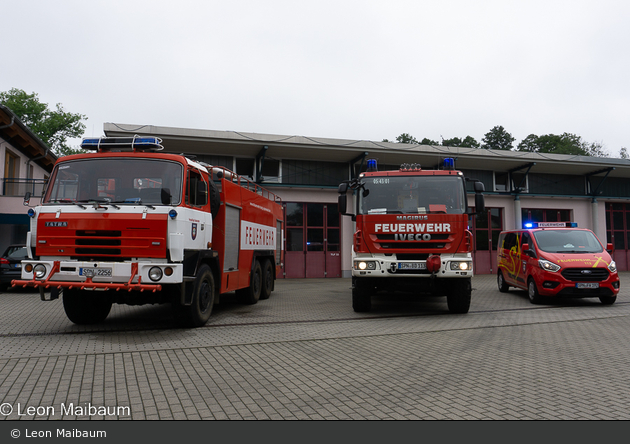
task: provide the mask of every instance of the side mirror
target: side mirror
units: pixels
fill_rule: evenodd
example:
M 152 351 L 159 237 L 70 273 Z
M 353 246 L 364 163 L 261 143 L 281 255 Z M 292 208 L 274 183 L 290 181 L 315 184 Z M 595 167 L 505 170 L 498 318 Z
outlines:
M 522 252 L 528 252 L 529 250 L 529 245 L 528 243 L 524 243 L 521 248 L 522 250 Z
M 611 243 L 607 243 L 606 248 L 607 251 L 611 254 L 612 254 L 613 248 L 613 244 Z
M 475 193 L 481 193 L 485 191 L 485 188 L 483 183 L 479 181 L 475 181 L 474 184 L 474 189 Z
M 338 192 L 340 194 L 346 194 L 348 189 L 348 184 L 346 183 L 342 183 L 339 185 Z
M 172 198 L 171 193 L 169 188 L 162 188 L 161 191 L 161 203 L 164 205 L 170 205 L 171 203 Z
M 347 209 L 347 195 L 345 194 L 340 194 L 338 197 L 338 212 L 341 214 L 345 214 Z
M 477 193 L 475 195 L 475 212 L 477 213 L 481 213 L 485 212 L 485 199 L 483 194 Z M 481 184 L 482 189 L 483 188 L 483 184 Z
M 28 206 L 30 201 L 31 193 L 32 192 L 28 191 L 25 194 L 23 204 L 24 206 Z

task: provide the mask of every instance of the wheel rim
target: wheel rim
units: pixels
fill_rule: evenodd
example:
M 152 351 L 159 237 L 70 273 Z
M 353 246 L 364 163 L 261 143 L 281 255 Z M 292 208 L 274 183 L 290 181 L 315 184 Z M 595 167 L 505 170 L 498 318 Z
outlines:
M 498 277 L 498 285 L 500 289 L 503 287 L 503 278 L 502 274 L 499 274 Z
M 536 296 L 536 290 L 534 282 L 530 280 L 528 287 L 528 293 L 530 300 L 534 300 Z

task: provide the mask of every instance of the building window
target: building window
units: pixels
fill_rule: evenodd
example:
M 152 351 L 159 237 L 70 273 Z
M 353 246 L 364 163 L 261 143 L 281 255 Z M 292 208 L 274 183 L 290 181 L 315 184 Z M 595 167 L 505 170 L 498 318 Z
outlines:
M 509 191 L 509 173 L 494 172 L 494 192 L 504 192 Z
M 500 232 L 503 231 L 503 208 L 486 208 L 486 212 L 478 213 L 473 217 L 472 215 L 469 220 L 469 225 L 473 234 L 474 240 L 474 251 L 487 251 L 489 250 L 496 251 Z
M 521 217 L 523 223 L 528 222 L 571 222 L 571 210 L 565 209 L 566 210 L 558 209 L 521 209 L 522 214 Z

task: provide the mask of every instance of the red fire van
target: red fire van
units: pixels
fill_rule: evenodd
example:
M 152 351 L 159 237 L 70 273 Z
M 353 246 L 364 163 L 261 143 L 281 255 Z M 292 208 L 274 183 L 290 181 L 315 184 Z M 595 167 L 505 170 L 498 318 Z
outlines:
M 619 291 L 620 283 L 615 263 L 607 250 L 612 250 L 612 244 L 608 244 L 606 249 L 591 230 L 578 228 L 576 223 L 554 222 L 527 223 L 523 229 L 500 232 L 498 244 L 498 267 L 497 282 L 500 292 L 507 292 L 510 287 L 514 287 L 527 290 L 530 301 L 535 304 L 543 303 L 545 297 L 560 297 L 581 298 L 598 297 L 603 304 L 614 304 Z

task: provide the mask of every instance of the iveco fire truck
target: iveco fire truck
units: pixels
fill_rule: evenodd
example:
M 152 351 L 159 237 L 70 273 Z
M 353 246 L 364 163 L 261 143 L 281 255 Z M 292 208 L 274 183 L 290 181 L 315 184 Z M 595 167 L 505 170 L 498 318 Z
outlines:
M 221 294 L 234 291 L 245 303 L 252 304 L 269 297 L 282 263 L 282 209 L 280 200 L 276 195 L 222 167 L 214 167 L 182 155 L 162 153 L 163 147 L 159 138 L 136 137 L 84 139 L 81 147 L 92 152 L 62 157 L 56 163 L 40 205 L 28 210 L 31 222 L 27 240 L 29 258 L 22 262 L 22 279 L 13 281 L 13 286 L 30 286 L 38 289 L 42 300 L 58 299 L 61 293 L 65 312 L 71 321 L 78 324 L 99 323 L 108 316 L 113 303 L 135 305 L 171 302 L 177 318 L 186 326 L 197 327 L 205 324 Z
M 469 212 L 466 191 L 466 180 L 463 173 L 454 169 L 454 159 L 448 158 L 443 161 L 443 169 L 433 170 L 423 170 L 418 164 L 403 164 L 398 171 L 378 171 L 376 159 L 368 159 L 367 171 L 359 175 L 358 179 L 341 183 L 339 187 L 339 212 L 344 215 L 351 215 L 356 224 L 352 254 L 352 301 L 354 312 L 366 312 L 371 310 L 372 296 L 379 290 L 396 290 L 412 292 L 416 294 L 446 295 L 449 311 L 453 313 L 467 313 L 470 307 L 471 295 L 471 280 L 473 273 L 472 256 L 473 240 L 468 225 Z M 474 180 L 476 212 L 484 211 L 483 183 Z M 347 213 L 347 193 L 350 189 L 356 193 L 356 208 L 354 213 Z

